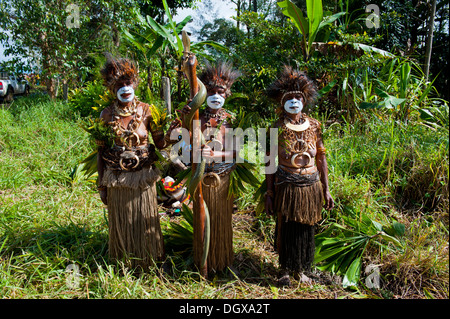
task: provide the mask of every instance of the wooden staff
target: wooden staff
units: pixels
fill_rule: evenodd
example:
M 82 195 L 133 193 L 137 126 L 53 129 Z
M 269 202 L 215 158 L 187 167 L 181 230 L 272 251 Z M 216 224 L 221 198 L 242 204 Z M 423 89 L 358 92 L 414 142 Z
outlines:
M 190 97 L 192 100 L 199 90 L 196 72 L 197 62 L 196 56 L 190 52 L 190 40 L 186 32 L 182 30 L 182 38 L 184 50 L 183 56 L 184 64 L 184 71 L 189 81 L 190 93 Z M 194 219 L 197 213 L 200 221 L 198 225 L 199 229 L 201 245 L 197 245 L 194 243 L 193 247 L 203 247 L 205 232 L 205 210 L 201 183 L 198 183 L 196 191 L 192 196 L 196 196 L 196 200 L 199 204 L 199 211 L 194 211 Z M 197 265 L 202 276 L 207 277 L 207 261 L 202 265 Z M 193 174 L 196 171 L 198 163 L 193 162 L 193 156 L 194 148 L 192 148 L 191 155 L 191 170 Z M 194 112 L 193 121 L 199 121 L 199 112 L 198 109 Z M 194 132 L 191 133 L 191 145 L 197 145 L 200 143 L 193 144 Z M 192 126 L 193 132 L 196 128 Z M 195 137 L 199 138 L 200 133 Z

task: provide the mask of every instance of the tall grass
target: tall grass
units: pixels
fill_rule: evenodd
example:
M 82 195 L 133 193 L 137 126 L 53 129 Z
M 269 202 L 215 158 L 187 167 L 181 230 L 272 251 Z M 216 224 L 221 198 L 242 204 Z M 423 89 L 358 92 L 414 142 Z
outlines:
M 210 281 L 203 280 L 182 255 L 169 254 L 167 261 L 171 273 L 163 273 L 157 265 L 146 274 L 137 274 L 119 264 L 112 264 L 107 257 L 107 214 L 92 183 L 81 180 L 71 180 L 70 174 L 75 166 L 91 152 L 87 134 L 79 127 L 80 119 L 66 103 L 49 101 L 42 95 L 17 100 L 11 105 L 1 105 L 0 113 L 0 297 L 5 298 L 327 298 L 354 296 L 355 292 L 321 282 L 308 286 L 294 281 L 294 287 L 282 289 L 276 287 L 278 262 L 272 246 L 274 222 L 269 218 L 254 215 L 251 189 L 237 200 L 238 212 L 233 216 L 235 261 L 234 266 L 241 272 L 239 277 L 219 275 Z M 336 202 L 336 209 L 327 214 L 318 229 L 325 229 L 330 221 L 342 222 L 341 216 L 349 210 L 363 213 L 380 222 L 396 219 L 406 226 L 403 253 L 395 255 L 376 246 L 368 247 L 363 262 L 381 265 L 383 288 L 377 291 L 366 289 L 362 281 L 356 294 L 367 297 L 448 298 L 448 134 L 413 123 L 407 126 L 393 124 L 393 120 L 368 117 L 364 123 L 337 123 L 327 127 L 324 133 L 328 156 L 331 192 Z M 170 217 L 162 215 L 162 228 L 166 228 Z
M 345 176 L 352 179 L 368 178 L 378 192 L 382 191 L 387 195 L 392 195 L 391 200 L 403 209 L 418 209 L 425 212 L 431 212 L 436 209 L 448 213 L 448 175 L 449 169 L 448 152 L 449 148 L 448 139 L 448 131 L 442 130 L 433 130 L 419 122 L 412 122 L 405 124 L 398 122 L 391 118 L 380 118 L 373 116 L 370 120 L 353 123 L 333 124 L 324 132 L 328 151 L 328 159 L 331 169 L 331 178 Z
M 392 118 L 372 116 L 368 112 L 366 120 L 352 123 L 335 123 L 327 128 L 324 135 L 328 152 L 331 191 L 336 201 L 336 209 L 328 214 L 323 226 L 326 230 L 327 222 L 334 221 L 343 223 L 342 217 L 351 212 L 367 216 L 377 222 L 388 223 L 394 220 L 406 225 L 406 232 L 402 239 L 402 251 L 394 253 L 379 246 L 368 247 L 365 254 L 366 264 L 377 264 L 380 268 L 386 290 L 378 295 L 383 297 L 395 295 L 404 298 L 448 298 L 448 289 L 443 288 L 448 282 L 448 218 L 449 206 L 448 199 L 449 155 L 448 129 L 433 129 L 420 122 L 411 121 L 407 124 L 401 123 Z

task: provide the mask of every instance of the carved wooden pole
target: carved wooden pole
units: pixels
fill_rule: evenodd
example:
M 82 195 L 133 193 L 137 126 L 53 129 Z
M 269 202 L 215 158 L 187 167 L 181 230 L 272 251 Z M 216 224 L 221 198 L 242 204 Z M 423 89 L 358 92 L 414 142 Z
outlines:
M 182 38 L 184 49 L 184 70 L 188 79 L 190 88 L 190 98 L 192 99 L 198 92 L 198 84 L 196 72 L 197 62 L 196 56 L 190 53 L 190 40 L 185 31 L 182 31 Z M 197 239 L 201 243 L 193 243 L 194 249 L 203 249 L 205 237 L 205 211 L 201 181 L 197 187 L 196 191 L 192 195 L 198 203 L 199 207 L 198 211 L 194 210 L 194 219 L 198 218 L 199 221 L 198 226 L 198 230 L 194 229 L 194 232 L 197 231 L 201 234 Z M 195 130 L 201 128 L 192 125 L 191 144 L 193 146 L 201 144 L 197 140 L 195 144 L 193 138 L 200 138 L 201 131 L 194 134 Z M 207 277 L 207 261 L 202 265 L 197 265 L 202 276 Z M 195 150 L 192 146 L 191 156 L 191 171 L 195 173 L 198 163 L 193 162 L 193 152 L 199 150 Z M 195 121 L 199 121 L 199 111 L 196 110 L 193 117 L 193 123 L 200 123 Z M 199 253 L 202 255 L 203 251 Z

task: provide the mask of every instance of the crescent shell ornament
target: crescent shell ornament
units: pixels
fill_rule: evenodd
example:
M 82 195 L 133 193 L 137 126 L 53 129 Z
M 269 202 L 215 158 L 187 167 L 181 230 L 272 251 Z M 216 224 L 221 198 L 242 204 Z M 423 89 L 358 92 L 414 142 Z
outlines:
M 291 163 L 293 167 L 299 168 L 304 167 L 310 164 L 312 159 L 309 153 L 308 152 L 305 152 L 301 153 L 296 153 L 292 155 L 291 159 Z M 301 166 L 296 164 L 295 161 L 298 155 L 305 156 L 308 158 L 308 162 L 304 165 Z
M 298 125 L 290 123 L 286 118 L 284 121 L 285 126 L 289 129 L 298 132 L 304 131 L 309 128 L 310 124 L 309 120 L 307 119 L 305 119 L 305 122 L 301 124 Z

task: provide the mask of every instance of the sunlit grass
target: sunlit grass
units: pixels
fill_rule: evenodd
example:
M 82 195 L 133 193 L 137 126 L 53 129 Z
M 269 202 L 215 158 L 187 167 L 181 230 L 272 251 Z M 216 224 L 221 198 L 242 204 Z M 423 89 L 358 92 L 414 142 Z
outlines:
M 404 254 L 397 255 L 372 247 L 365 255 L 366 261 L 380 265 L 384 285 L 381 292 L 364 289 L 363 281 L 359 291 L 349 291 L 339 287 L 316 283 L 311 287 L 294 280 L 291 288 L 278 288 L 276 284 L 278 265 L 277 255 L 273 250 L 273 219 L 254 215 L 253 188 L 236 200 L 238 211 L 234 216 L 234 236 L 235 266 L 240 272 L 239 276 L 219 275 L 209 280 L 203 279 L 187 261 L 176 255 L 168 255 L 171 273 L 161 273 L 159 266 L 142 275 L 120 265 L 114 265 L 108 260 L 107 251 L 108 230 L 106 213 L 94 186 L 90 182 L 70 180 L 70 172 L 91 150 L 87 134 L 78 126 L 79 120 L 64 102 L 51 102 L 42 97 L 30 97 L 0 108 L 0 168 L 0 297 L 5 298 L 326 298 L 367 296 L 371 297 L 448 298 L 448 134 L 429 129 L 418 124 L 392 126 L 391 120 L 371 118 L 364 123 L 342 124 L 337 123 L 325 128 L 324 135 L 328 158 L 331 191 L 336 203 L 336 210 L 324 214 L 323 227 L 329 220 L 338 221 L 347 209 L 365 214 L 381 222 L 394 218 L 406 226 Z M 73 277 L 69 271 L 71 265 L 78 265 L 79 277 Z M 163 216 L 162 227 L 167 227 L 169 216 Z M 262 172 L 257 172 L 259 179 L 263 179 Z M 248 145 L 242 152 L 248 153 Z

